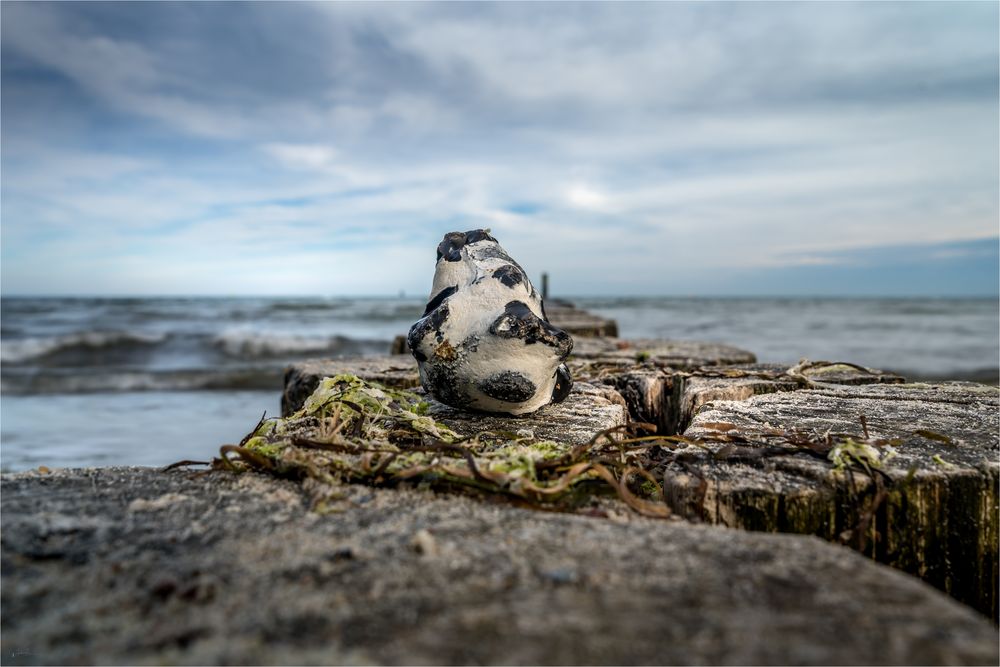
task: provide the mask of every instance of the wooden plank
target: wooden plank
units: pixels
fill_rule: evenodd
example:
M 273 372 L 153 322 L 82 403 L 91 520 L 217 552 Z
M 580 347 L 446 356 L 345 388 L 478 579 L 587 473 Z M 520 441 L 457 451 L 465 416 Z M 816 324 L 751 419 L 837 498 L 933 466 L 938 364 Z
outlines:
M 753 396 L 743 401 L 712 401 L 701 406 L 684 434 L 687 438 L 708 440 L 665 466 L 663 472 L 672 509 L 687 516 L 736 528 L 813 534 L 834 542 L 845 542 L 884 563 L 916 575 L 987 614 L 997 617 L 998 481 L 1000 474 L 1000 389 L 972 383 L 937 384 L 882 384 L 830 387 Z M 774 435 L 783 432 L 807 433 L 820 444 L 827 433 L 849 435 L 860 452 L 875 451 L 880 460 L 872 475 L 837 468 L 833 461 L 837 454 L 798 453 Z M 788 453 L 754 458 L 752 449 L 762 450 L 768 441 Z M 758 444 L 733 448 L 725 439 L 748 439 Z M 895 443 L 867 450 L 876 439 Z M 832 436 L 835 443 L 845 438 Z

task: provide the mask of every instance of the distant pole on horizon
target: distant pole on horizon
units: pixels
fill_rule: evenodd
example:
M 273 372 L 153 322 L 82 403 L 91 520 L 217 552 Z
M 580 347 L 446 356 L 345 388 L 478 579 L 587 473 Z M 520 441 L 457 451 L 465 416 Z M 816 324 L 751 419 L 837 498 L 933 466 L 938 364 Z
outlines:
M 548 273 L 544 271 L 541 275 L 541 283 L 542 299 L 544 300 L 548 298 Z

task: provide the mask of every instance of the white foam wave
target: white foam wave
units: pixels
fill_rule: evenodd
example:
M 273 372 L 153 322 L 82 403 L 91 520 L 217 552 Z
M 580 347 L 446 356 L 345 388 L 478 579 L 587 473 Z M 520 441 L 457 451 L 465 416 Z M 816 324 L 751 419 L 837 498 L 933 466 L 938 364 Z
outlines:
M 338 336 L 328 337 L 314 337 L 278 334 L 262 334 L 238 330 L 231 330 L 215 336 L 214 343 L 227 355 L 235 357 L 267 357 L 294 354 L 316 353 L 336 350 L 344 346 L 347 339 Z
M 89 331 L 50 337 L 38 337 L 0 341 L 0 361 L 7 363 L 20 363 L 52 354 L 64 350 L 75 348 L 83 348 L 96 349 L 139 344 L 152 345 L 165 341 L 168 334 L 147 332 Z

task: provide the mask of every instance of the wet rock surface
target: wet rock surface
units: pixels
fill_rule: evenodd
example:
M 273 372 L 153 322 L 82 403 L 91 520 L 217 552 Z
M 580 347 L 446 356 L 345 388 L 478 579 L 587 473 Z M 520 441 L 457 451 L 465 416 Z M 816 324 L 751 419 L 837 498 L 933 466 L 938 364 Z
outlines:
M 358 486 L 339 487 L 339 501 L 324 515 L 309 510 L 309 496 L 299 485 L 254 475 L 165 473 L 139 468 L 108 468 L 2 475 L 2 647 L 5 664 L 100 663 L 117 664 L 318 663 L 706 664 L 997 664 L 997 629 L 978 614 L 909 576 L 875 564 L 852 551 L 803 536 L 762 534 L 619 515 L 604 519 L 532 511 L 413 489 L 381 490 Z

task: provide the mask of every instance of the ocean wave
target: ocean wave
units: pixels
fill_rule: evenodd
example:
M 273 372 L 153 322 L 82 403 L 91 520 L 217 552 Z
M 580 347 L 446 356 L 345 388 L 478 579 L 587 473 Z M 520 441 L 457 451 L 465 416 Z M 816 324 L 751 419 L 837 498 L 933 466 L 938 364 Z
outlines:
M 169 336 L 164 333 L 109 331 L 87 331 L 51 337 L 35 337 L 0 341 L 0 362 L 18 364 L 66 352 L 89 351 L 104 349 L 155 345 L 166 340 Z
M 268 304 L 264 308 L 264 312 L 292 312 L 315 311 L 321 312 L 339 310 L 349 308 L 354 305 L 351 301 L 337 300 L 329 300 L 317 299 L 315 300 L 300 300 L 278 301 Z
M 268 358 L 322 353 L 332 355 L 381 351 L 387 348 L 389 342 L 380 340 L 355 339 L 337 335 L 331 336 L 305 336 L 282 334 L 261 334 L 241 330 L 225 332 L 216 336 L 213 341 L 216 347 L 230 357 L 243 358 Z
M 353 322 L 369 322 L 378 323 L 399 321 L 402 325 L 420 317 L 424 307 L 424 301 L 415 301 L 400 303 L 364 302 L 360 303 L 336 302 L 310 304 L 300 303 L 278 303 L 270 305 L 265 311 L 249 319 L 274 317 L 281 321 L 290 321 L 294 318 L 305 318 L 310 321 Z

